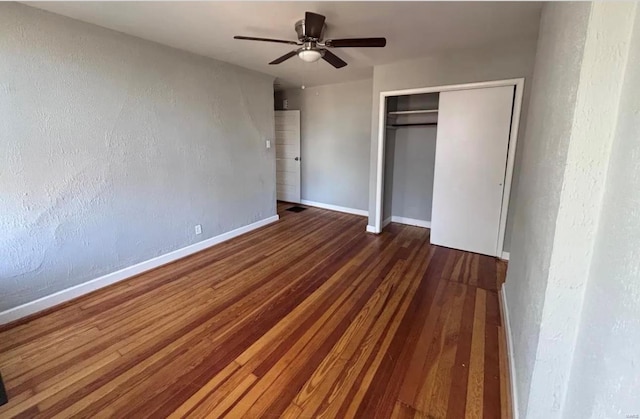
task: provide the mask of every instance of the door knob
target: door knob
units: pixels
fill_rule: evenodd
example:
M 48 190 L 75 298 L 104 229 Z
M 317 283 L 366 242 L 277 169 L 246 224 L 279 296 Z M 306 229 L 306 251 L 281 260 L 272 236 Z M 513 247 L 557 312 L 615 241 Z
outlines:
M 301 159 L 299 157 L 294 157 L 296 158 L 293 160 L 298 161 Z

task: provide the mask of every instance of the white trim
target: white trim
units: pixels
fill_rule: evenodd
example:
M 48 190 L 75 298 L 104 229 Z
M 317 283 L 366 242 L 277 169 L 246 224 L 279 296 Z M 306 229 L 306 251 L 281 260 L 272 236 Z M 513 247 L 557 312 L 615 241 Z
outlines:
M 362 216 L 368 216 L 368 210 L 363 210 L 352 208 L 339 206 L 330 204 L 326 204 L 302 199 L 299 203 L 306 205 L 324 209 L 346 213 Z
M 515 358 L 513 350 L 513 344 L 510 320 L 509 319 L 509 312 L 507 304 L 506 292 L 505 289 L 506 283 L 503 284 L 499 293 L 502 305 L 504 329 L 506 337 L 507 350 L 509 371 L 508 374 L 511 390 L 511 396 L 512 418 L 517 419 L 519 418 L 518 412 L 518 400 L 516 382 L 516 377 Z
M 274 222 L 279 219 L 278 214 L 270 217 L 219 235 L 156 257 L 105 275 L 60 291 L 55 293 L 4 311 L 0 313 L 0 324 L 6 324 L 52 307 L 115 283 L 190 255 Z
M 378 234 L 381 232 L 376 231 L 375 227 L 370 225 L 367 225 L 366 230 L 366 232 L 371 233 Z
M 506 227 L 513 174 L 519 127 L 520 117 L 522 105 L 524 86 L 524 78 L 520 78 L 515 85 L 515 92 L 512 115 L 511 127 L 509 139 L 507 162 L 504 187 L 499 229 L 498 238 L 498 243 L 496 249 L 496 255 L 501 255 L 504 250 L 504 240 L 506 233 Z
M 510 257 L 510 253 L 505 251 L 504 250 L 501 254 L 501 259 L 508 261 Z
M 391 222 L 421 227 L 425 228 L 429 228 L 431 227 L 431 223 L 430 221 L 415 219 L 404 217 L 396 216 L 392 216 L 391 218 Z
M 480 82 L 476 82 L 452 85 L 448 85 L 429 87 L 414 88 L 380 92 L 381 97 L 392 96 L 397 96 L 430 93 L 449 91 L 475 89 L 505 86 L 516 85 L 520 82 L 524 82 L 524 78 L 515 78 L 511 79 L 499 80 Z
M 385 227 L 392 222 L 392 217 L 390 217 L 386 218 L 383 222 L 382 227 L 383 225 L 383 229 Z
M 379 234 L 382 230 L 383 204 L 383 193 L 385 149 L 386 127 L 386 96 L 385 92 L 381 92 L 380 95 L 379 113 L 378 130 L 378 141 L 377 160 L 376 165 L 377 169 L 376 180 L 376 214 L 374 224 L 375 232 Z
M 506 170 L 506 175 L 502 203 L 499 232 L 496 255 L 502 254 L 511 187 L 521 109 L 524 89 L 524 78 L 511 79 L 451 85 L 388 91 L 380 92 L 379 101 L 378 142 L 377 159 L 376 190 L 374 228 L 376 233 L 381 232 L 382 226 L 384 154 L 385 142 L 386 97 L 397 96 L 438 92 L 507 86 L 515 86 L 514 106 L 512 116 L 512 122 Z

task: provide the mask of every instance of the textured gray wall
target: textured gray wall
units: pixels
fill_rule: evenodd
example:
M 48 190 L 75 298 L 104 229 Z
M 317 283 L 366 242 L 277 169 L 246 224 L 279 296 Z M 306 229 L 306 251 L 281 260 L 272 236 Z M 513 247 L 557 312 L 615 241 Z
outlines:
M 520 150 L 523 156 L 520 169 L 521 176 L 513 220 L 517 227 L 513 233 L 507 283 L 507 295 L 516 366 L 519 409 L 524 416 L 528 400 L 528 394 L 537 346 L 540 321 L 543 306 L 561 189 L 573 119 L 588 17 L 590 7 L 588 3 L 571 4 L 560 3 L 556 5 L 547 5 L 543 10 L 527 128 Z
M 393 171 L 391 183 L 392 187 L 391 196 L 391 215 L 426 221 L 431 221 L 433 182 L 435 162 L 436 134 L 437 130 L 435 126 L 426 126 L 397 129 L 394 133 L 394 138 L 386 147 L 395 147 L 392 154 L 393 160 Z M 388 196 L 385 201 L 389 200 Z
M 301 198 L 306 200 L 363 210 L 367 210 L 369 189 L 369 152 L 370 140 L 372 79 L 359 81 L 320 86 L 303 89 L 291 89 L 276 93 L 276 108 L 281 109 L 283 98 L 288 100 L 289 110 L 301 110 Z
M 445 85 L 523 77 L 526 79 L 520 133 L 524 132 L 529 99 L 530 83 L 533 72 L 536 44 L 535 39 L 479 49 L 452 51 L 424 58 L 376 66 L 374 68 L 371 140 L 371 168 L 369 183 L 370 190 L 369 203 L 369 224 L 373 225 L 375 218 L 375 199 L 376 165 L 378 142 L 378 127 L 379 95 L 381 91 Z M 509 249 L 512 226 L 513 204 L 518 194 L 520 151 L 517 151 L 505 241 L 505 250 Z M 519 134 L 519 148 L 522 147 L 522 134 Z
M 4 310 L 111 272 L 268 217 L 275 214 L 275 161 L 273 151 L 265 149 L 264 140 L 274 136 L 272 77 L 17 4 L 2 3 L 0 7 L 0 191 L 0 310 Z M 203 235 L 194 236 L 195 224 L 202 224 Z
M 574 352 L 591 352 L 590 346 L 581 347 L 577 337 L 581 326 L 590 330 L 591 323 L 583 318 L 584 296 L 590 294 L 588 281 L 593 262 L 597 263 L 599 245 L 598 226 L 610 235 L 609 225 L 600 224 L 606 218 L 606 178 L 608 169 L 616 164 L 609 161 L 613 147 L 620 103 L 636 7 L 635 3 L 550 3 L 544 5 L 536 63 L 530 117 L 523 157 L 521 188 L 515 214 L 512 255 L 505 287 L 512 336 L 519 412 L 525 417 L 586 417 L 564 405 L 569 391 L 581 392 L 582 381 L 569 382 Z M 593 360 L 597 364 L 616 358 L 615 352 Z M 627 262 L 621 271 L 633 272 L 635 264 Z M 604 397 L 616 399 L 611 385 Z M 608 300 L 611 289 L 603 289 L 602 299 Z M 611 417 L 607 414 L 592 412 L 592 417 Z M 613 292 L 610 300 L 615 301 L 618 296 Z M 637 112 L 637 107 L 632 107 L 629 112 Z
M 578 340 L 576 345 L 564 417 L 609 418 L 622 417 L 640 413 L 640 367 L 638 346 L 640 342 L 640 102 L 640 79 L 637 72 L 640 67 L 640 7 L 636 6 L 634 32 L 630 46 L 618 116 L 618 124 L 608 170 L 605 193 L 589 280 L 585 295 Z

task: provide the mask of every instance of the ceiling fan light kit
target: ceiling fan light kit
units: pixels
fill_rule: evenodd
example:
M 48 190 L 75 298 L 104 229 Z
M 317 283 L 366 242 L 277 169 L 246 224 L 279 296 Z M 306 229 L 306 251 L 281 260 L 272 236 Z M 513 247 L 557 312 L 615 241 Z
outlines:
M 318 61 L 323 55 L 323 53 L 317 50 L 313 49 L 300 49 L 297 53 L 299 58 L 306 62 L 310 62 L 309 63 Z
M 326 29 L 325 16 L 310 12 L 305 12 L 305 19 L 299 20 L 295 25 L 295 29 L 298 36 L 298 41 L 294 41 L 264 38 L 240 36 L 235 36 L 234 39 L 278 43 L 302 46 L 298 50 L 292 51 L 269 63 L 271 65 L 277 65 L 297 55 L 302 60 L 306 62 L 315 62 L 321 59 L 321 58 L 336 68 L 342 68 L 348 64 L 326 48 L 370 47 L 382 47 L 386 46 L 386 38 L 361 38 L 339 39 L 330 39 L 323 42 L 324 34 Z

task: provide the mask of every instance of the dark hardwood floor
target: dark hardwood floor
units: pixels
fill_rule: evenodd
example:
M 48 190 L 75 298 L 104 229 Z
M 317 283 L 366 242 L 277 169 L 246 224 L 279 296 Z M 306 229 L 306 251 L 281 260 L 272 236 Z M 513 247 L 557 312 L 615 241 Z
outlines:
M 496 259 L 429 245 L 428 229 L 391 224 L 380 236 L 365 233 L 365 218 L 312 208 L 297 214 L 284 210 L 289 204 L 279 203 L 280 221 L 189 257 L 88 295 L 32 320 L 0 331 L 0 368 L 11 401 L 0 409 L 0 417 L 234 417 L 343 417 L 490 418 L 509 417 L 509 399 L 503 327 L 497 292 L 507 266 Z

